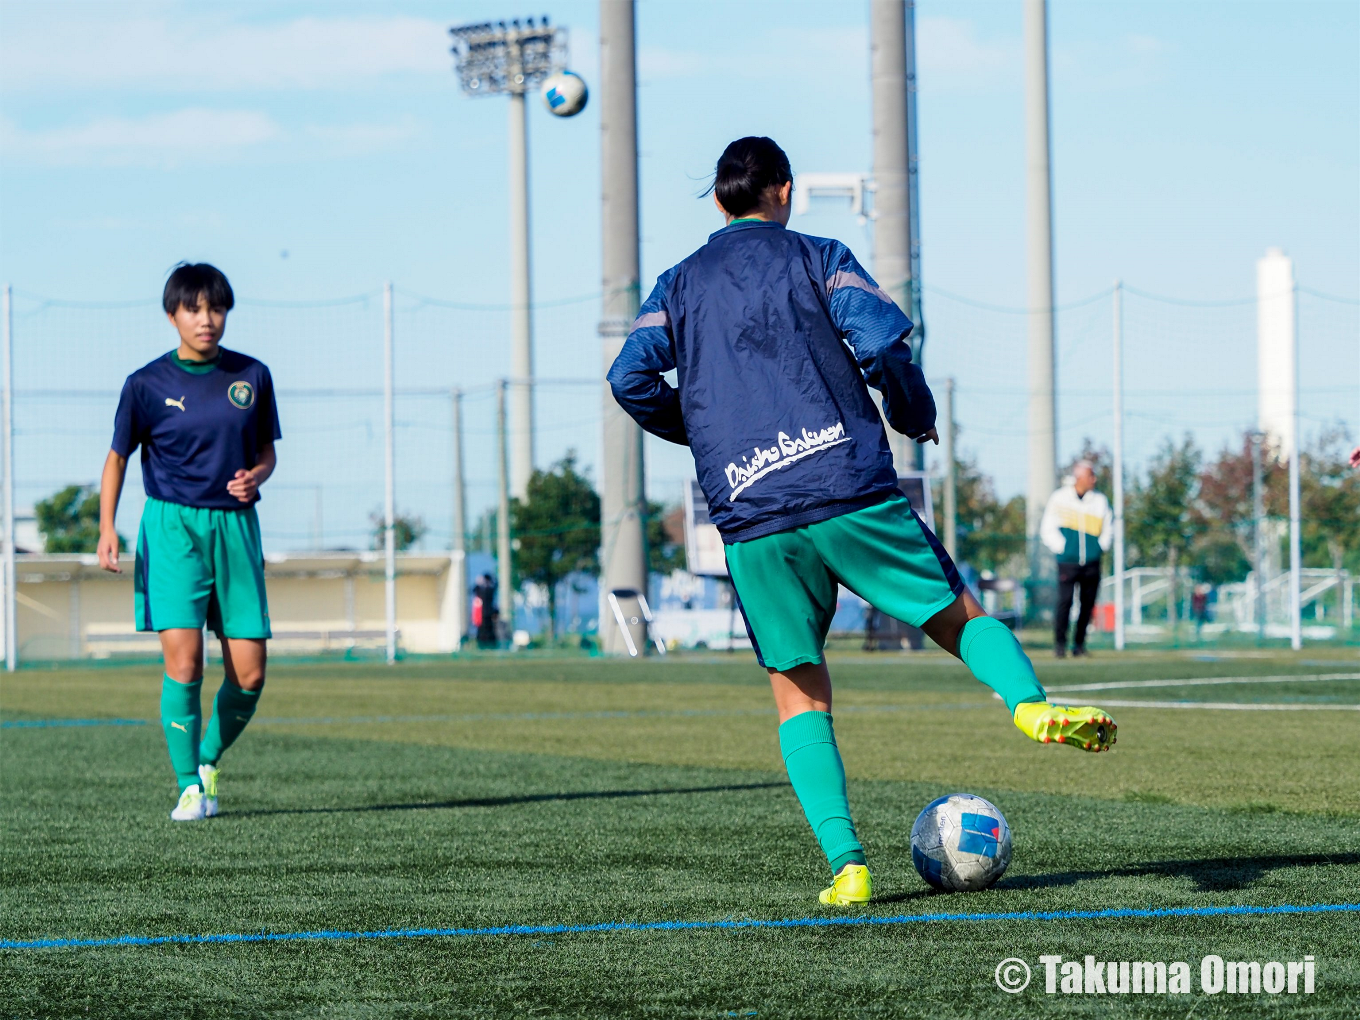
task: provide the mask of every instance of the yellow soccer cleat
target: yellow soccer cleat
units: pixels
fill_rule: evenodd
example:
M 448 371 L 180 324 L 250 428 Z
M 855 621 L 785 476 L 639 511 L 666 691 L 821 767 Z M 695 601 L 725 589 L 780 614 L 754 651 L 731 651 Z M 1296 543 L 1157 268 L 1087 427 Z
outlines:
M 1049 704 L 1044 702 L 1031 702 L 1017 705 L 1013 719 L 1020 730 L 1037 742 L 1065 744 L 1092 752 L 1109 751 L 1116 742 L 1117 724 L 1105 711 L 1092 706 L 1079 707 Z
M 850 863 L 844 866 L 835 877 L 831 886 L 820 893 L 819 900 L 821 904 L 833 906 L 850 906 L 867 904 L 871 900 L 872 890 L 872 880 L 867 866 Z

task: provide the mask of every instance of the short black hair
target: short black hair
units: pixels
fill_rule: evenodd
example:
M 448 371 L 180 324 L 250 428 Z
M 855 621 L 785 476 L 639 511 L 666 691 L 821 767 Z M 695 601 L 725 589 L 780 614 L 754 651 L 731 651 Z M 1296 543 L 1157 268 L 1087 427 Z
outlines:
M 188 309 L 197 308 L 200 297 L 205 297 L 210 307 L 222 307 L 229 311 L 234 307 L 234 294 L 226 276 L 214 266 L 204 263 L 195 264 L 181 262 L 171 271 L 163 292 L 163 308 L 167 314 L 173 314 L 181 305 Z
M 765 190 L 771 186 L 781 186 L 792 181 L 793 177 L 789 160 L 783 149 L 768 136 L 749 136 L 735 140 L 726 147 L 717 162 L 713 184 L 710 189 L 724 210 L 733 217 L 739 217 L 758 207 Z

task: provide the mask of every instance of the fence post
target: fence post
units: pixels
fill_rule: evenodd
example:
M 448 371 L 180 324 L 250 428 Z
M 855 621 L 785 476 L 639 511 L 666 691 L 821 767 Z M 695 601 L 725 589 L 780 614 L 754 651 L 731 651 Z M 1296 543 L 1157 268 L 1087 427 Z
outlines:
M 500 615 L 502 626 L 513 641 L 514 621 L 514 591 L 512 566 L 509 495 L 509 462 L 506 409 L 507 380 L 502 379 L 497 384 L 498 478 L 498 515 L 497 556 Z
M 394 395 L 393 300 L 392 285 L 389 280 L 384 287 L 384 417 L 385 439 L 385 476 L 384 519 L 386 641 L 386 662 L 390 665 L 396 660 L 395 507 L 394 444 Z
M 945 462 L 943 504 L 943 522 L 942 535 L 945 548 L 952 558 L 956 556 L 957 534 L 956 482 L 954 394 L 956 381 L 951 377 L 945 380 L 944 393 L 944 431 L 941 437 L 943 445 L 943 457 Z
M 1124 475 L 1122 355 L 1122 280 L 1115 280 L 1113 292 L 1113 412 L 1114 421 L 1113 482 L 1114 506 L 1113 510 L 1115 635 L 1114 641 L 1116 650 L 1125 650 L 1124 590 L 1125 555 L 1124 520 Z
M 3 419 L 3 460 L 4 542 L 3 546 L 4 624 L 4 650 L 6 671 L 13 672 L 17 665 L 17 601 L 15 567 L 15 519 L 14 496 L 13 421 L 12 288 L 6 283 L 3 294 L 3 350 L 0 354 L 4 362 Z
M 1298 379 L 1299 349 L 1297 323 L 1298 310 L 1297 286 L 1294 282 L 1293 311 L 1295 318 L 1293 351 L 1293 391 L 1291 395 L 1292 416 L 1289 457 L 1289 520 L 1290 542 L 1290 587 L 1289 600 L 1291 648 L 1296 651 L 1301 650 L 1301 541 L 1300 502 L 1300 452 L 1299 431 L 1300 425 Z
M 468 619 L 467 606 L 466 523 L 466 498 L 462 432 L 462 389 L 451 390 L 452 414 L 453 472 L 454 476 L 453 511 L 450 571 L 451 575 L 446 597 L 454 599 L 450 614 L 453 622 L 452 651 L 459 651 Z
M 1263 644 L 1265 636 L 1267 608 L 1266 604 L 1263 547 L 1264 502 L 1262 448 L 1264 433 L 1258 430 L 1251 433 L 1253 524 L 1253 557 L 1254 601 L 1253 608 L 1256 625 L 1257 645 Z

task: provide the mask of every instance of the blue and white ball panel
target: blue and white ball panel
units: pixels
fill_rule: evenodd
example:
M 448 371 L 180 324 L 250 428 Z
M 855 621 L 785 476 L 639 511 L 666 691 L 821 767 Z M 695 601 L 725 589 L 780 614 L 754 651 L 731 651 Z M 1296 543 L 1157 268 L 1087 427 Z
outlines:
M 954 794 L 934 800 L 920 813 L 913 827 L 911 838 L 914 864 L 927 883 L 936 888 L 949 891 L 972 891 L 988 887 L 1001 877 L 1009 863 L 1011 848 L 1009 828 L 1001 812 L 985 799 L 968 794 Z
M 542 95 L 549 112 L 558 117 L 568 117 L 576 115 L 585 107 L 588 97 L 588 89 L 583 79 L 572 71 L 561 71 L 552 75 L 543 82 Z

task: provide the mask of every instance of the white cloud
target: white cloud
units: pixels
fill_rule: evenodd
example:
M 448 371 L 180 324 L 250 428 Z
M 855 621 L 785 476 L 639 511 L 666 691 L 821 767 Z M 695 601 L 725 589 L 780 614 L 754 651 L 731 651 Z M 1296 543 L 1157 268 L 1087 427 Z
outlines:
M 308 137 L 326 144 L 329 149 L 341 154 L 351 155 L 392 148 L 416 137 L 422 132 L 423 126 L 415 117 L 404 116 L 392 123 L 355 123 L 335 125 L 309 125 L 303 130 Z
M 980 87 L 992 84 L 998 76 L 1006 74 L 1018 59 L 1019 40 L 991 41 L 980 39 L 975 22 L 964 19 L 942 16 L 921 17 L 917 23 L 917 63 L 923 89 L 956 89 L 960 87 Z
M 193 108 L 138 117 L 104 117 L 79 125 L 26 131 L 7 119 L 0 121 L 0 145 L 9 159 L 52 165 L 86 164 L 119 165 L 178 165 L 188 163 L 216 162 L 234 157 L 239 151 L 279 139 L 284 132 L 269 116 L 255 111 L 199 109 Z
M 23 128 L 9 119 L 0 119 L 0 144 L 7 161 L 44 165 L 71 165 L 172 167 L 231 161 L 270 147 L 285 158 L 344 157 L 395 148 L 421 135 L 425 125 L 408 115 L 391 122 L 363 122 L 306 125 L 287 130 L 267 114 L 257 111 L 190 108 L 136 117 L 109 116 L 76 125 L 34 129 Z
M 0 44 L 0 81 L 6 91 L 116 88 L 184 92 L 236 89 L 282 89 L 365 86 L 380 78 L 397 75 L 450 75 L 452 67 L 446 23 L 414 17 L 307 17 L 277 22 L 243 23 L 194 9 L 194 15 L 169 17 L 128 16 L 112 3 L 103 17 L 88 9 L 52 4 L 39 8 L 43 16 L 8 18 Z
M 704 73 L 711 65 L 710 58 L 702 53 L 650 46 L 638 48 L 637 57 L 637 71 L 639 79 L 649 80 L 686 77 Z
M 870 53 L 867 28 L 860 26 L 809 29 L 786 25 L 772 27 L 760 41 L 743 40 L 741 45 L 702 51 L 656 46 L 641 47 L 638 54 L 639 75 L 644 81 L 691 77 L 707 74 L 759 78 L 786 74 L 795 69 L 801 76 L 820 75 L 836 81 L 848 75 L 861 75 L 868 82 Z M 956 90 L 993 87 L 999 78 L 1011 75 L 1018 61 L 1019 40 L 990 41 L 980 38 L 976 23 L 962 18 L 931 16 L 917 19 L 916 54 L 922 88 Z

